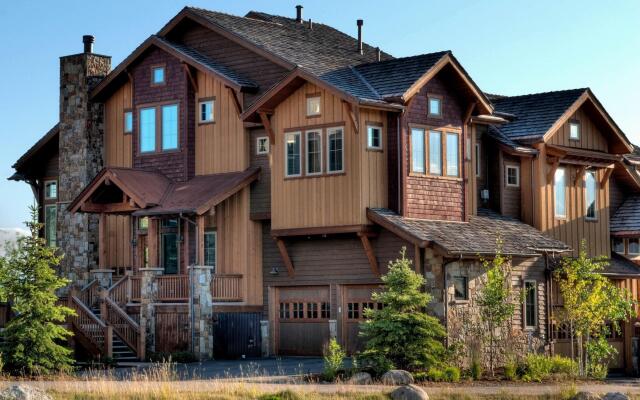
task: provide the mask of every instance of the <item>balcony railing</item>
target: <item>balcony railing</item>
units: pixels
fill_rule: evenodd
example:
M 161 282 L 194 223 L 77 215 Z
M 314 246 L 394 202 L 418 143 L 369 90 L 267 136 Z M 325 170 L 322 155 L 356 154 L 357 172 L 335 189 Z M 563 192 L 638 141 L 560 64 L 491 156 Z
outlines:
M 212 293 L 213 301 L 224 302 L 238 302 L 243 300 L 242 285 L 242 274 L 214 274 L 211 287 L 212 289 Z
M 190 288 L 188 275 L 161 275 L 156 277 L 157 287 L 158 291 L 156 299 L 161 302 L 184 302 L 188 301 Z M 214 274 L 212 278 L 211 288 L 213 301 L 218 302 L 238 302 L 243 301 L 242 280 L 244 275 L 240 274 Z M 136 302 L 140 302 L 141 296 L 141 276 L 130 276 L 131 292 L 131 301 Z

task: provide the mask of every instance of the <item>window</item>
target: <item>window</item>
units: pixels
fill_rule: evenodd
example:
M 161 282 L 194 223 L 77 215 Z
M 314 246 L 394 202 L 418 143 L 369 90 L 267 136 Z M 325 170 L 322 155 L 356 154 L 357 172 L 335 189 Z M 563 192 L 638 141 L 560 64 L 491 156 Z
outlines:
M 456 300 L 468 300 L 468 278 L 465 276 L 458 276 L 454 277 L 453 276 L 454 298 Z
M 572 140 L 579 140 L 580 138 L 580 123 L 576 121 L 572 122 L 570 122 L 569 127 L 569 138 Z
M 57 181 L 55 180 L 47 180 L 49 181 L 45 181 L 44 185 L 45 189 L 44 194 L 45 199 L 49 200 L 50 199 L 57 199 L 58 196 L 57 191 Z
M 536 320 L 537 318 L 537 288 L 536 281 L 525 281 L 524 285 L 525 293 L 525 327 L 529 328 L 537 326 Z
M 454 133 L 446 133 L 446 176 L 452 176 L 457 177 L 459 173 L 458 168 L 458 134 Z
M 293 132 L 286 134 L 285 138 L 286 160 L 286 167 L 285 176 L 301 176 L 301 153 L 300 132 Z
M 57 205 L 45 205 L 45 219 L 44 223 L 45 227 L 45 238 L 47 246 L 52 247 L 57 246 Z
M 632 255 L 636 255 L 640 254 L 640 238 L 629 238 L 628 241 L 628 254 Z
M 414 172 L 425 173 L 425 133 L 423 129 L 412 129 L 411 134 L 412 160 L 412 171 Z
M 439 131 L 429 131 L 429 173 L 433 175 L 442 175 L 442 133 Z
M 554 206 L 555 204 L 554 212 L 555 216 L 562 218 L 566 217 L 566 203 L 565 199 L 566 195 L 565 168 L 557 168 L 555 172 L 554 179 L 554 195 L 555 199 Z
M 215 268 L 216 264 L 216 253 L 217 235 L 216 231 L 206 231 L 204 234 L 204 266 L 210 266 Z
M 173 150 L 178 148 L 178 107 L 177 103 L 172 105 L 168 105 L 162 106 L 162 150 Z
M 322 173 L 322 148 L 321 131 L 307 131 L 306 134 L 306 175 L 316 175 Z
M 513 165 L 506 165 L 505 168 L 506 187 L 518 187 L 520 186 L 519 179 L 519 166 Z
M 178 226 L 178 220 L 176 219 L 163 219 L 161 225 L 162 228 L 174 228 Z
M 350 319 L 360 319 L 360 317 L 359 308 L 360 304 L 356 302 L 350 302 L 349 304 L 348 302 L 347 313 L 347 318 Z
M 480 143 L 476 143 L 475 146 L 475 161 L 476 175 L 477 177 L 481 177 L 481 160 Z
M 132 133 L 133 131 L 133 113 L 130 111 L 126 111 L 124 114 L 124 133 Z
M 597 191 L 596 172 L 592 170 L 590 171 L 586 171 L 585 176 L 585 199 L 586 213 L 585 215 L 587 219 L 591 219 L 593 220 L 597 218 L 596 211 L 596 205 L 597 207 L 596 199 Z
M 343 128 L 329 128 L 327 132 L 327 173 L 334 173 L 344 171 L 344 163 L 343 140 Z
M 159 67 L 153 67 L 152 70 L 152 81 L 153 85 L 160 85 L 165 83 L 165 68 L 161 66 Z
M 140 110 L 140 152 L 151 152 L 155 151 L 156 145 L 155 141 L 156 137 L 156 125 L 155 108 L 144 108 Z
M 378 126 L 367 126 L 367 147 L 371 149 L 382 149 L 382 127 Z
M 612 238 L 612 245 L 613 251 L 614 251 L 620 254 L 624 254 L 625 250 L 624 239 L 615 237 L 617 238 Z
M 261 155 L 270 153 L 269 152 L 269 138 L 267 137 L 258 137 L 256 143 L 256 154 Z
M 198 119 L 199 123 L 208 123 L 214 121 L 214 99 L 210 99 L 212 100 L 200 101 L 199 106 L 199 113 Z
M 138 229 L 143 230 L 147 230 L 149 225 L 149 218 L 147 217 L 142 217 L 138 219 Z
M 442 112 L 441 107 L 442 99 L 438 97 L 432 96 L 428 96 L 428 116 L 431 117 L 440 117 L 442 116 Z
M 307 116 L 317 116 L 321 114 L 321 96 L 318 95 L 310 97 L 307 97 L 306 102 L 306 106 Z
M 177 242 L 178 238 L 176 232 L 167 232 L 161 234 L 161 240 L 162 250 L 161 254 L 162 258 L 162 264 L 164 268 L 164 274 L 178 274 L 178 257 Z

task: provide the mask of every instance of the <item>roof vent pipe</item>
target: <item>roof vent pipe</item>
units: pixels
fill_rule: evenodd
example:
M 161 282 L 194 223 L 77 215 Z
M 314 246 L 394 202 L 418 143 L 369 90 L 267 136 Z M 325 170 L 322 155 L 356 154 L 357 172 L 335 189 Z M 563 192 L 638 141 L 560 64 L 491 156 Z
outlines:
M 83 35 L 84 53 L 92 53 L 93 51 L 93 44 L 95 40 L 94 36 L 90 35 Z
M 362 31 L 363 21 L 362 19 L 358 19 L 357 21 L 358 33 L 358 46 L 357 51 L 361 54 L 363 54 L 363 50 Z
M 310 30 L 313 29 L 313 25 L 311 17 L 308 21 L 308 27 Z
M 376 59 L 378 62 L 381 61 L 381 51 L 379 47 L 376 47 Z
M 299 23 L 303 23 L 302 14 L 303 5 L 296 5 L 296 22 Z

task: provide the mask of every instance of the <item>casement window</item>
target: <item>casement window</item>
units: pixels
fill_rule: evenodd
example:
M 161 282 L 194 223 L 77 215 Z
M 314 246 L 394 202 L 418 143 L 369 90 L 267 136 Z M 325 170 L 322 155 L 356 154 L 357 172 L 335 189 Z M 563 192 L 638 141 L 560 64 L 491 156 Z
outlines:
M 179 148 L 179 104 L 168 104 L 159 106 L 141 108 L 139 112 L 140 118 L 140 122 L 139 145 L 141 153 L 148 153 L 160 151 L 171 151 Z
M 565 168 L 557 168 L 554 175 L 554 214 L 556 218 L 566 218 L 566 183 Z
M 481 177 L 481 147 L 480 143 L 476 143 L 475 146 L 475 161 L 476 177 Z
M 338 173 L 344 171 L 344 145 L 343 128 L 341 127 L 327 129 L 327 173 Z
M 505 183 L 507 187 L 520 187 L 520 167 L 516 165 L 505 165 Z
M 152 85 L 161 85 L 165 84 L 165 67 L 163 66 L 155 66 L 151 68 L 152 80 L 151 78 Z
M 319 95 L 313 95 L 306 98 L 306 115 L 309 117 L 319 116 L 321 113 L 321 96 Z
M 640 238 L 630 238 L 628 239 L 627 240 L 627 251 L 629 255 L 636 255 L 640 254 Z
M 432 130 L 428 131 L 428 137 L 425 137 L 426 133 L 425 129 L 419 128 L 412 128 L 411 133 L 411 159 L 412 172 L 422 174 L 426 173 L 436 176 L 459 177 L 460 173 L 460 151 L 459 146 L 460 137 L 458 133 L 441 130 Z
M 133 131 L 133 112 L 131 111 L 125 111 L 124 114 L 124 120 L 123 118 L 124 123 L 123 130 L 125 134 L 134 132 Z
M 437 96 L 428 96 L 428 116 L 431 117 L 435 117 L 437 118 L 442 117 L 442 98 Z
M 46 180 L 44 183 L 44 196 L 45 200 L 53 200 L 58 198 L 57 181 L 58 180 Z
M 459 163 L 458 157 L 459 151 L 459 138 L 458 134 L 454 133 L 446 133 L 446 176 L 458 177 L 459 173 L 458 167 Z
M 525 328 L 535 328 L 537 325 L 537 306 L 537 282 L 532 280 L 528 280 L 524 282 L 525 298 L 524 311 Z
M 172 105 L 168 105 L 162 106 L 162 150 L 173 150 L 178 148 L 178 107 L 177 103 Z
M 214 122 L 214 99 L 209 99 L 207 100 L 200 100 L 198 110 L 199 110 L 198 115 L 198 122 L 201 124 Z
M 429 173 L 432 175 L 442 175 L 442 132 L 433 130 L 429 132 Z
M 214 271 L 215 273 L 216 261 L 217 239 L 217 233 L 214 229 L 209 231 L 205 231 L 204 236 L 204 265 L 207 266 L 214 267 Z
M 425 133 L 424 129 L 418 129 L 414 128 L 411 132 L 411 143 L 412 165 L 412 171 L 418 173 L 425 173 Z
M 377 126 L 367 125 L 367 148 L 372 149 L 378 150 L 382 149 L 382 126 Z
M 624 254 L 625 252 L 625 245 L 624 240 L 625 239 L 616 237 L 612 239 L 612 249 L 619 254 Z
M 44 209 L 45 209 L 44 221 L 45 235 L 45 239 L 47 246 L 52 247 L 57 246 L 57 205 L 46 205 Z
M 257 155 L 261 155 L 268 154 L 269 152 L 269 138 L 267 137 L 258 137 L 256 140 L 256 153 Z
M 457 300 L 469 300 L 468 291 L 468 277 L 464 276 L 453 276 L 454 299 Z
M 140 152 L 154 152 L 156 149 L 156 108 L 144 108 L 140 110 Z
M 306 175 L 317 175 L 322 173 L 322 133 L 320 130 L 306 131 L 306 142 L 305 146 L 306 152 Z
M 292 132 L 285 135 L 285 169 L 285 176 L 301 176 L 301 132 Z
M 592 170 L 585 172 L 585 204 L 586 208 L 585 212 L 585 216 L 587 219 L 594 220 L 597 218 L 596 210 L 597 204 L 597 189 L 596 172 Z
M 573 121 L 569 123 L 569 138 L 572 140 L 578 140 L 580 139 L 581 129 L 580 123 L 577 121 Z

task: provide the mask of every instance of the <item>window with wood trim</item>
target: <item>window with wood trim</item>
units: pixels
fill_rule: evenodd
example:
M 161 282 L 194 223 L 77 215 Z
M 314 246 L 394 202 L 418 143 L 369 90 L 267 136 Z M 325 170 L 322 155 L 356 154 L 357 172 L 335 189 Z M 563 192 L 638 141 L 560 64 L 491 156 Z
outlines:
M 165 78 L 165 67 L 163 66 L 153 66 L 151 69 L 151 75 L 152 75 L 151 79 L 152 85 L 162 85 L 166 83 Z
M 285 176 L 291 177 L 292 176 L 301 176 L 301 132 L 290 132 L 285 135 Z
M 53 204 L 54 205 L 45 205 L 44 210 L 44 223 L 45 239 L 47 246 L 52 247 L 57 246 L 57 205 Z
M 378 150 L 382 149 L 382 126 L 367 125 L 367 148 L 372 149 Z
M 125 111 L 124 113 L 123 124 L 124 122 L 123 131 L 126 134 L 134 132 L 133 131 L 133 112 L 131 111 Z
M 344 171 L 344 131 L 342 127 L 327 128 L 327 173 L 338 173 Z
M 256 154 L 259 155 L 264 155 L 269 153 L 269 137 L 258 137 L 256 140 Z
M 140 111 L 140 125 L 139 144 L 141 153 L 148 152 L 154 152 L 156 149 L 156 109 L 152 107 L 150 108 L 142 108 Z
M 421 173 L 425 173 L 425 131 L 426 130 L 422 129 L 415 128 L 411 130 L 411 140 L 412 168 L 412 172 Z
M 516 165 L 511 165 L 507 164 L 505 167 L 505 185 L 508 187 L 520 187 L 520 167 Z
M 217 248 L 217 232 L 214 230 L 207 230 L 204 234 L 204 265 L 207 266 L 214 267 L 213 273 L 215 273 Z
M 321 115 L 321 97 L 322 96 L 319 95 L 315 96 L 311 96 L 306 98 L 306 115 L 309 116 L 317 116 Z
M 587 170 L 584 175 L 585 185 L 585 218 L 591 220 L 597 220 L 597 188 L 596 171 L 592 170 Z
M 287 300 L 279 303 L 279 317 L 280 321 L 300 322 L 314 322 L 326 320 L 330 319 L 330 304 L 327 302 L 303 300 Z
M 148 230 L 149 224 L 149 218 L 147 217 L 142 217 L 138 218 L 138 229 L 141 230 Z
M 537 282 L 533 280 L 526 280 L 524 283 L 525 296 L 524 307 L 524 322 L 526 328 L 533 328 L 537 326 L 537 315 L 538 311 L 537 298 Z
M 46 180 L 44 183 L 44 196 L 45 200 L 54 200 L 58 198 L 58 185 L 57 180 Z
M 144 107 L 139 110 L 139 149 L 140 153 L 149 153 L 167 151 L 173 151 L 179 149 L 179 105 L 176 103 L 148 107 Z
M 198 123 L 202 124 L 214 122 L 214 99 L 202 99 L 199 101 L 198 114 Z
M 442 99 L 440 96 L 430 95 L 428 97 L 428 116 L 430 117 L 434 117 L 438 118 L 442 117 Z
M 613 251 L 618 253 L 619 254 L 625 254 L 625 243 L 623 238 L 614 237 L 613 239 L 612 237 L 612 249 Z
M 446 133 L 446 176 L 457 177 L 459 176 L 459 135 L 456 133 Z
M 306 141 L 305 145 L 306 153 L 305 161 L 306 167 L 306 175 L 317 175 L 322 174 L 322 136 L 322 130 L 312 130 L 306 132 Z
M 569 139 L 574 140 L 579 140 L 580 138 L 581 130 L 581 126 L 579 121 L 571 121 L 569 124 Z
M 347 303 L 347 320 L 355 320 L 362 321 L 366 319 L 365 310 L 370 309 L 374 309 L 381 310 L 384 306 L 382 303 L 376 302 L 370 300 L 368 301 L 353 301 Z
M 178 104 L 168 105 L 162 106 L 162 150 L 174 150 L 178 148 Z
M 434 175 L 435 176 L 460 177 L 460 136 L 459 132 L 440 129 L 435 129 L 429 130 L 427 135 L 425 128 L 415 127 L 411 129 L 411 164 L 413 173 Z
M 628 238 L 627 241 L 627 251 L 629 255 L 636 255 L 640 254 L 640 238 Z
M 563 168 L 557 168 L 554 174 L 554 214 L 556 218 L 566 218 L 566 170 Z
M 431 130 L 429 132 L 428 145 L 429 153 L 428 151 L 429 159 L 429 173 L 432 175 L 442 175 L 442 131 Z

